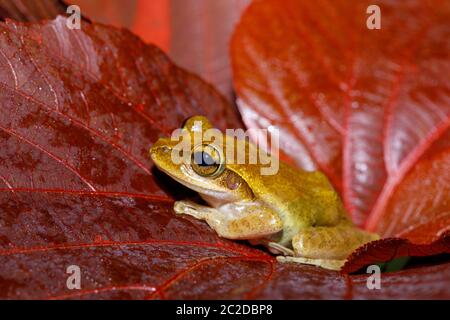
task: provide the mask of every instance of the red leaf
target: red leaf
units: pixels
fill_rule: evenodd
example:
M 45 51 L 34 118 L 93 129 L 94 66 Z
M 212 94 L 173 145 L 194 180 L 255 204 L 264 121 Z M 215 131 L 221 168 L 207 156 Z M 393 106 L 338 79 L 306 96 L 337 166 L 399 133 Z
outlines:
M 351 273 L 359 270 L 365 266 L 369 265 L 374 262 L 389 261 L 397 257 L 420 257 L 432 255 L 438 255 L 442 253 L 449 252 L 450 244 L 450 232 L 446 232 L 438 239 L 430 243 L 424 244 L 417 244 L 405 239 L 393 238 L 387 238 L 369 243 L 353 252 L 343 267 L 341 271 L 345 273 Z
M 241 14 L 251 0 L 171 0 L 171 43 L 169 54 L 180 65 L 202 76 L 202 78 L 214 84 L 216 88 L 231 100 L 234 99 L 232 87 L 230 62 L 229 57 L 229 42 L 231 34 Z
M 66 7 L 62 1 L 56 0 L 42 0 L 38 1 L 32 0 L 0 0 L 0 19 L 10 18 L 15 20 L 22 21 L 35 22 L 44 19 L 52 19 L 59 14 L 66 14 Z
M 197 78 L 176 67 L 155 47 L 146 45 L 128 32 L 97 25 L 84 24 L 81 31 L 69 31 L 65 26 L 65 19 L 59 18 L 52 22 L 41 24 L 21 24 L 10 22 L 0 25 L 0 97 L 2 111 L 0 117 L 0 294 L 2 298 L 256 298 L 345 297 L 348 281 L 338 273 L 300 265 L 278 265 L 272 256 L 248 246 L 219 239 L 213 231 L 204 224 L 193 219 L 176 217 L 172 210 L 173 199 L 161 189 L 153 174 L 147 154 L 148 147 L 161 135 L 168 133 L 190 115 L 204 112 L 223 128 L 239 126 L 231 107 L 210 87 Z M 66 268 L 71 265 L 79 266 L 82 273 L 82 291 L 68 290 Z
M 120 0 L 72 0 L 68 2 L 79 5 L 83 14 L 94 21 L 127 28 L 147 42 L 155 44 L 167 52 L 175 62 L 185 68 L 198 74 L 204 79 L 214 84 L 216 88 L 231 100 L 233 95 L 228 49 L 230 35 L 244 8 L 249 4 L 250 0 L 131 0 L 126 1 Z
M 382 299 L 386 300 L 407 299 L 432 299 L 448 299 L 448 285 L 450 282 L 450 264 L 444 264 L 435 266 L 415 268 L 398 272 L 386 273 L 382 275 L 381 290 L 369 290 L 367 287 L 367 277 L 363 275 L 352 277 L 352 294 L 351 298 L 360 299 Z
M 175 218 L 171 208 L 173 200 L 161 188 L 153 176 L 147 153 L 152 141 L 178 127 L 186 117 L 200 113 L 207 115 L 223 128 L 239 126 L 238 117 L 220 95 L 196 77 L 174 66 L 161 51 L 152 46 L 147 46 L 129 32 L 84 23 L 81 31 L 70 31 L 61 17 L 47 24 L 26 25 L 10 22 L 1 25 L 0 72 L 0 98 L 2 109 L 0 116 L 0 194 L 1 222 L 0 226 L 2 297 L 52 297 L 67 294 L 65 268 L 71 264 L 79 265 L 83 271 L 86 291 L 115 287 L 133 290 L 146 295 L 150 287 L 163 286 L 174 275 L 201 259 L 239 255 L 258 257 L 265 263 L 271 257 L 231 244 L 221 244 L 213 233 L 190 220 Z
M 362 298 L 372 293 L 362 287 L 364 276 L 348 276 L 310 266 L 276 263 L 273 257 L 264 252 L 245 245 L 219 239 L 204 223 L 188 218 L 176 217 L 172 210 L 173 198 L 160 188 L 164 185 L 153 174 L 146 152 L 153 141 L 180 125 L 184 118 L 198 113 L 207 115 L 222 128 L 240 126 L 232 109 L 215 90 L 197 78 L 176 67 L 155 47 L 146 45 L 127 31 L 84 23 L 80 31 L 69 31 L 63 18 L 51 22 L 39 24 L 22 24 L 9 22 L 0 25 L 0 146 L 0 298 L 102 298 L 106 299 L 183 298 Z M 424 279 L 429 291 L 420 291 L 407 297 L 450 297 L 448 287 L 441 286 L 450 267 L 448 263 L 442 266 L 424 269 Z M 81 290 L 69 290 L 66 285 L 69 265 L 79 265 L 82 275 Z M 395 289 L 388 284 L 379 294 L 379 298 L 396 290 L 412 292 L 409 283 L 393 283 Z
M 88 0 L 71 0 L 66 3 L 75 4 L 79 6 L 83 15 L 90 18 L 93 21 L 126 28 L 133 31 L 136 35 L 140 36 L 144 41 L 153 43 L 165 51 L 169 51 L 171 34 L 170 17 L 170 0 L 129 0 L 125 1 L 121 0 L 98 0 L 94 1 Z
M 261 0 L 253 3 L 245 13 L 234 35 L 231 48 L 235 84 L 244 121 L 250 127 L 265 127 L 270 124 L 280 126 L 283 149 L 299 166 L 309 170 L 319 169 L 325 172 L 342 194 L 345 203 L 355 222 L 386 237 L 402 237 L 418 244 L 430 244 L 450 228 L 450 133 L 450 83 L 447 76 L 450 72 L 450 37 L 448 23 L 450 16 L 450 3 L 443 1 L 378 1 L 382 17 L 382 30 L 369 30 L 366 25 L 368 1 L 339 1 Z M 444 252 L 450 252 L 448 245 Z

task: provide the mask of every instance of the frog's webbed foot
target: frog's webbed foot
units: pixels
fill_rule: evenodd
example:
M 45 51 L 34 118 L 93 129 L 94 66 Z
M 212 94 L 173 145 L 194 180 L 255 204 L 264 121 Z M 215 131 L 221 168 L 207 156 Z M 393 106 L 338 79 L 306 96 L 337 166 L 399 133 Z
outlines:
M 345 263 L 346 260 L 321 259 L 314 259 L 301 257 L 287 256 L 278 256 L 276 260 L 282 263 L 286 263 L 290 262 L 304 264 L 319 266 L 320 267 L 331 270 L 336 270 L 336 271 L 340 270 Z
M 293 250 L 286 247 L 278 243 L 274 242 L 269 242 L 267 245 L 272 253 L 276 253 L 274 254 L 280 253 L 286 256 L 294 256 L 295 254 Z

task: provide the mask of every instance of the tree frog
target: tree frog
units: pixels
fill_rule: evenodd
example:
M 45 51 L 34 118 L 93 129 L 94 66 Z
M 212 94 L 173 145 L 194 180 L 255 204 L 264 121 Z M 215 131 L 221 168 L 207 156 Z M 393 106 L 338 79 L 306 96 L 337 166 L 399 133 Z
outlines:
M 219 147 L 206 139 L 199 145 L 193 145 L 187 162 L 173 162 L 173 153 L 180 141 L 169 138 L 161 138 L 150 148 L 150 155 L 157 168 L 185 186 L 197 192 L 206 204 L 196 203 L 188 200 L 175 202 L 174 210 L 177 214 L 190 216 L 204 221 L 222 237 L 228 239 L 249 240 L 251 244 L 266 246 L 280 261 L 314 265 L 327 269 L 338 270 L 342 267 L 350 253 L 363 244 L 378 239 L 378 235 L 357 228 L 350 220 L 337 193 L 323 173 L 303 171 L 280 161 L 278 171 L 271 175 L 261 175 L 261 164 L 235 163 L 226 159 Z M 206 117 L 196 116 L 187 120 L 182 128 L 183 133 L 192 136 L 197 132 L 204 132 L 214 127 Z M 223 141 L 234 141 L 236 150 L 243 146 L 245 150 L 259 147 L 246 140 L 223 134 Z

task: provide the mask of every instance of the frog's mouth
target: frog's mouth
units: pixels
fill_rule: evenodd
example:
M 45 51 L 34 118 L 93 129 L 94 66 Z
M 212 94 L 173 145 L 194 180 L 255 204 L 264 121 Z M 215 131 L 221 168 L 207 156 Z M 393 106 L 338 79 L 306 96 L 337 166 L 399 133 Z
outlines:
M 181 165 L 180 170 L 184 176 L 189 177 L 189 179 L 193 180 L 198 182 L 198 184 L 190 183 L 184 179 L 178 177 L 172 173 L 157 165 L 158 169 L 160 170 L 179 183 L 200 194 L 219 199 L 225 199 L 229 196 L 226 190 L 221 191 L 216 188 L 215 189 L 202 187 L 201 184 L 205 182 L 200 181 L 203 179 L 209 179 L 198 176 L 197 180 L 192 177 L 197 176 L 189 166 L 185 165 Z

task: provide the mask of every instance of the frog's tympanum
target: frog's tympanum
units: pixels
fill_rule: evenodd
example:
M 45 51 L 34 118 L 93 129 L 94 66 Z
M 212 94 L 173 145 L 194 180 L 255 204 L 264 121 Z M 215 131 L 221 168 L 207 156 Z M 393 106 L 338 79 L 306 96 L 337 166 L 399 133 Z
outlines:
M 208 205 L 203 205 L 190 201 L 179 201 L 174 204 L 174 209 L 177 214 L 188 215 L 207 222 L 221 237 L 229 239 L 249 240 L 252 244 L 266 246 L 282 262 L 294 262 L 314 265 L 329 269 L 339 270 L 350 253 L 363 244 L 378 239 L 377 235 L 359 229 L 350 221 L 339 197 L 324 174 L 320 172 L 305 172 L 280 161 L 278 170 L 275 174 L 261 175 L 261 164 L 244 164 L 224 159 L 226 153 L 212 142 L 204 141 L 199 145 L 192 145 L 189 161 L 179 163 L 173 161 L 173 150 L 180 142 L 169 138 L 161 138 L 153 146 L 150 151 L 151 158 L 159 169 L 183 185 L 197 192 Z M 211 129 L 212 125 L 205 117 L 197 116 L 187 120 L 181 131 L 190 135 Z M 246 140 L 237 139 L 235 136 L 223 135 L 223 145 L 232 140 L 237 151 L 243 145 L 245 150 L 258 147 Z

